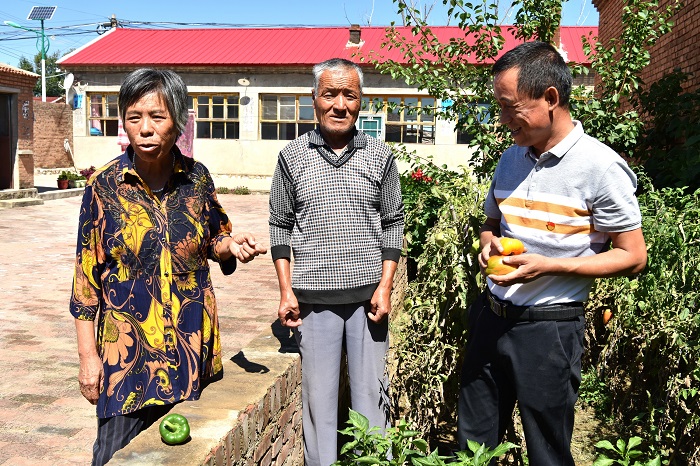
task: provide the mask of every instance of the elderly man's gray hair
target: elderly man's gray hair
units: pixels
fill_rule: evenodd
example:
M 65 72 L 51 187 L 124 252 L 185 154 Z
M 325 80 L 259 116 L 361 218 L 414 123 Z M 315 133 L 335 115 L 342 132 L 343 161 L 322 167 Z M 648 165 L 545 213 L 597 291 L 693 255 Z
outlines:
M 340 58 L 333 58 L 320 63 L 319 63 L 313 67 L 314 82 L 313 87 L 315 93 L 318 93 L 318 87 L 321 75 L 326 71 L 333 70 L 342 70 L 353 69 L 357 74 L 359 79 L 360 91 L 363 89 L 363 73 L 358 65 L 348 60 Z

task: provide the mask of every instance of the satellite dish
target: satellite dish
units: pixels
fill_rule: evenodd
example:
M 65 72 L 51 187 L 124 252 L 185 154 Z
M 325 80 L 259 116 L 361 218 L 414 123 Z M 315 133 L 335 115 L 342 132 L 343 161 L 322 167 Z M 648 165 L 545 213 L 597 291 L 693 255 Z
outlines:
M 242 78 L 238 79 L 238 84 L 242 86 L 248 86 L 250 85 L 250 81 L 246 78 Z
M 71 87 L 74 81 L 74 76 L 72 73 L 68 73 L 64 79 L 63 83 L 63 87 L 66 91 L 67 90 Z

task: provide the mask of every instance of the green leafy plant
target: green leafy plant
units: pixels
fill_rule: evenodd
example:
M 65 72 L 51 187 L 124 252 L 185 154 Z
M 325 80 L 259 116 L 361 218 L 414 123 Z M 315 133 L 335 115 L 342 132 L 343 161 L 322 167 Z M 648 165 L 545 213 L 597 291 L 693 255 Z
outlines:
M 608 145 L 619 153 L 631 157 L 641 139 L 644 123 L 639 110 L 639 93 L 643 90 L 642 71 L 651 61 L 650 49 L 665 34 L 669 32 L 673 24 L 671 18 L 680 6 L 680 1 L 673 1 L 666 7 L 660 7 L 658 0 L 625 0 L 623 5 L 622 20 L 623 28 L 619 37 L 612 38 L 608 44 L 594 41 L 593 37 L 582 38 L 583 47 L 592 64 L 592 69 L 599 77 L 594 96 L 582 86 L 574 90 L 572 98 L 572 112 L 582 123 L 587 133 Z M 580 65 L 573 68 L 575 74 L 587 73 L 589 71 Z
M 409 429 L 406 421 L 402 419 L 398 421 L 396 426 L 387 429 L 386 434 L 381 434 L 379 427 L 370 427 L 367 418 L 358 412 L 350 410 L 349 414 L 348 427 L 339 432 L 352 438 L 341 449 L 340 458 L 333 466 L 353 466 L 359 464 L 367 464 L 393 466 L 409 465 L 420 466 L 443 466 L 447 464 L 467 466 L 486 466 L 493 459 L 503 455 L 516 446 L 511 443 L 500 444 L 492 450 L 473 441 L 468 442 L 468 451 L 456 452 L 456 456 L 440 456 L 437 451 L 429 452 L 428 443 L 420 437 L 419 431 Z
M 80 175 L 76 173 L 71 171 L 64 170 L 58 175 L 57 179 L 60 180 L 74 180 L 79 179 Z
M 247 195 L 251 193 L 250 189 L 248 187 L 244 186 L 236 186 L 238 187 L 234 187 L 231 191 L 231 193 L 239 195 Z
M 658 456 L 653 459 L 643 459 L 644 452 L 638 448 L 642 443 L 642 439 L 636 436 L 631 438 L 626 442 L 622 439 L 618 439 L 614 446 L 610 441 L 604 440 L 595 444 L 596 448 L 606 450 L 606 453 L 600 454 L 593 464 L 593 466 L 609 466 L 613 465 L 630 466 L 661 466 L 661 460 Z M 612 458 L 606 456 L 609 454 Z
M 462 173 L 442 169 L 418 158 L 413 158 L 411 173 L 421 170 L 439 181 L 420 193 L 414 207 L 430 205 L 433 209 L 428 220 L 423 208 L 417 212 L 407 212 L 407 226 L 418 219 L 419 227 L 407 227 L 409 232 L 422 228 L 421 235 L 422 254 L 416 258 L 417 271 L 408 287 L 403 308 L 391 321 L 391 380 L 394 410 L 429 438 L 434 438 L 442 421 L 449 421 L 456 409 L 460 353 L 466 337 L 465 309 L 480 290 L 481 278 L 472 244 L 477 236 L 477 230 L 483 219 L 481 209 L 487 186 L 465 168 Z
M 645 127 L 643 139 L 635 151 L 635 156 L 643 162 L 647 171 L 653 178 L 655 187 L 680 187 L 687 186 L 692 190 L 700 188 L 700 89 L 690 92 L 684 92 L 683 85 L 690 75 L 677 69 L 672 73 L 665 76 L 639 95 L 645 119 L 652 123 Z
M 639 198 L 648 255 L 647 268 L 637 277 L 624 277 L 597 281 L 588 304 L 591 315 L 599 315 L 600 309 L 611 308 L 615 316 L 603 335 L 598 336 L 598 346 L 592 346 L 596 371 L 610 394 L 610 413 L 625 430 L 633 429 L 648 433 L 650 448 L 674 464 L 700 464 L 697 453 L 700 449 L 700 315 L 696 312 L 700 304 L 700 189 L 691 194 L 681 188 L 665 188 L 657 191 L 644 175 L 639 178 L 645 191 Z

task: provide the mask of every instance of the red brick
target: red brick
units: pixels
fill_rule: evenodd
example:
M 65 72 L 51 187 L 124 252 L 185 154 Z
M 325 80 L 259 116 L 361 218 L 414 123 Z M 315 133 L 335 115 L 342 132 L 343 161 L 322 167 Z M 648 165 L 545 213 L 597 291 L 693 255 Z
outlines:
M 59 168 L 70 167 L 74 165 L 71 155 L 64 149 L 64 140 L 68 140 L 72 149 L 73 145 L 73 127 L 72 110 L 69 105 L 57 103 L 35 102 L 34 107 L 35 122 L 34 139 L 34 165 L 40 168 Z
M 685 90 L 690 93 L 700 87 L 700 55 L 697 51 L 697 42 L 695 35 L 700 24 L 700 1 L 687 2 L 672 18 L 674 25 L 671 32 L 661 37 L 650 51 L 651 55 L 651 64 L 644 69 L 641 77 L 648 86 L 670 72 L 677 66 L 681 66 L 682 70 L 693 74 L 686 83 Z M 599 13 L 599 41 L 607 46 L 611 39 L 620 37 L 623 29 L 622 21 L 623 0 L 592 0 Z M 659 10 L 664 9 L 671 4 L 673 0 L 659 0 Z

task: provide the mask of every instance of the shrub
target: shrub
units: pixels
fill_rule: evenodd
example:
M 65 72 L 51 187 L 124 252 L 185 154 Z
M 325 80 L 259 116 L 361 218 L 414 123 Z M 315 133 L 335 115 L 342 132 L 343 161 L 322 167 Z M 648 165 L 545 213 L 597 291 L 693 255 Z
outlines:
M 89 180 L 96 170 L 97 169 L 93 166 L 88 167 L 90 168 L 80 170 L 79 172 L 83 179 L 87 179 Z
M 349 413 L 348 427 L 339 433 L 352 437 L 341 449 L 340 459 L 332 466 L 353 466 L 359 464 L 370 464 L 390 466 L 399 466 L 411 464 L 417 466 L 442 466 L 448 463 L 457 466 L 487 466 L 492 459 L 500 457 L 516 445 L 510 443 L 504 443 L 491 450 L 486 447 L 475 442 L 469 442 L 467 451 L 457 452 L 456 456 L 440 456 L 436 450 L 429 452 L 428 443 L 420 437 L 420 432 L 409 429 L 405 420 L 398 421 L 396 427 L 388 428 L 386 435 L 380 435 L 378 427 L 370 427 L 367 418 L 351 409 Z
M 601 345 L 592 354 L 599 375 L 610 394 L 611 412 L 625 429 L 649 434 L 651 448 L 669 458 L 672 464 L 700 464 L 700 382 L 700 315 L 697 311 L 700 304 L 700 190 L 690 193 L 682 188 L 654 189 L 645 177 L 640 177 L 647 191 L 639 197 L 648 254 L 648 263 L 645 271 L 637 277 L 624 277 L 597 281 L 588 304 L 592 316 L 599 316 L 603 309 L 612 309 L 613 317 L 604 333 L 596 333 L 595 321 L 589 329 L 589 339 Z
M 60 180 L 73 180 L 80 179 L 80 175 L 72 171 L 63 170 L 60 174 L 59 174 L 57 179 Z
M 393 408 L 417 430 L 433 438 L 441 421 L 450 419 L 456 410 L 460 356 L 465 339 L 464 311 L 479 291 L 481 277 L 472 244 L 483 219 L 481 209 L 487 186 L 465 169 L 461 174 L 442 169 L 427 161 L 409 157 L 413 174 L 419 169 L 437 182 L 427 185 L 421 181 L 414 193 L 416 198 L 408 200 L 406 236 L 409 241 L 409 254 L 421 249 L 420 257 L 415 257 L 417 264 L 416 278 L 408 286 L 403 309 L 391 321 L 392 345 L 391 349 Z
M 249 188 L 244 186 L 237 186 L 231 190 L 231 193 L 239 195 L 248 195 L 251 193 Z

